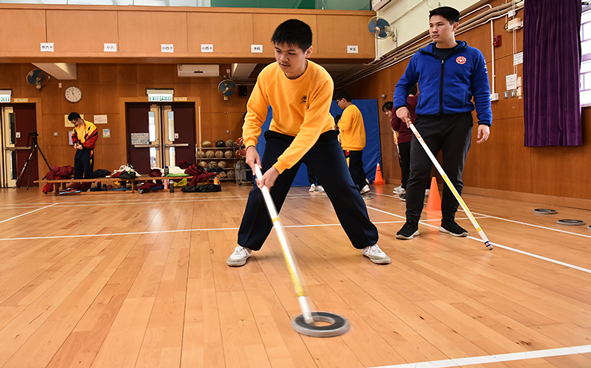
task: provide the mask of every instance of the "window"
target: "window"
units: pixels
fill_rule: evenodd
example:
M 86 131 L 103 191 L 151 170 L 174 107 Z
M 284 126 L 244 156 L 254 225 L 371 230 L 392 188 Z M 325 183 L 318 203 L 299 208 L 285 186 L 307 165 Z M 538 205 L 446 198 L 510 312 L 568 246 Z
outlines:
M 582 60 L 580 72 L 580 88 L 581 94 L 580 96 L 581 106 L 591 106 L 591 10 L 588 9 L 583 11 L 581 19 L 581 48 Z

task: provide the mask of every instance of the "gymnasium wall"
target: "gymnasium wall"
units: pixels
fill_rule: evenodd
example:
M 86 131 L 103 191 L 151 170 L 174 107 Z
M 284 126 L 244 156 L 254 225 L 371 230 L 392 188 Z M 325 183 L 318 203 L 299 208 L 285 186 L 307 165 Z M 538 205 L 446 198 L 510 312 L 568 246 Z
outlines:
M 275 27 L 286 19 L 297 18 L 306 21 L 315 34 L 313 60 L 363 63 L 374 58 L 374 40 L 366 30 L 367 20 L 375 13 L 368 11 L 221 8 L 59 5 L 0 4 L 0 20 L 7 32 L 0 33 L 0 88 L 13 90 L 12 100 L 38 101 L 37 124 L 40 145 L 51 166 L 73 164 L 73 149 L 68 143 L 68 130 L 64 123 L 64 115 L 76 110 L 92 122 L 94 115 L 107 115 L 108 124 L 98 125 L 99 139 L 95 152 L 95 168 L 115 169 L 126 162 L 126 145 L 124 111 L 124 101 L 147 101 L 145 88 L 174 88 L 176 97 L 185 97 L 201 106 L 202 140 L 235 139 L 241 135 L 242 116 L 246 109 L 247 98 L 236 94 L 226 101 L 217 92 L 218 78 L 181 78 L 177 76 L 176 63 L 219 64 L 221 73 L 226 74 L 232 63 L 259 63 L 255 73 L 265 64 L 274 61 L 270 38 Z M 40 92 L 24 81 L 28 72 L 36 68 L 32 63 L 76 63 L 77 80 L 58 80 L 54 77 Z M 64 90 L 71 85 L 82 89 L 83 97 L 79 103 L 68 103 L 64 97 Z M 54 42 L 55 52 L 41 52 L 40 43 Z M 104 53 L 104 43 L 117 43 L 117 53 Z M 161 53 L 160 44 L 174 44 L 174 53 Z M 202 52 L 200 44 L 214 44 L 213 52 Z M 251 51 L 252 44 L 264 45 L 261 53 Z M 348 45 L 358 45 L 358 53 L 348 53 Z M 40 178 L 48 171 L 45 165 L 39 165 Z M 110 129 L 110 138 L 102 138 L 102 129 Z
M 234 139 L 241 137 L 242 117 L 246 109 L 247 97 L 240 97 L 237 93 L 225 101 L 216 89 L 221 78 L 182 78 L 177 76 L 176 64 L 78 64 L 78 79 L 74 81 L 62 81 L 62 89 L 57 82 L 52 82 L 40 91 L 25 82 L 25 77 L 29 71 L 36 68 L 31 64 L 3 64 L 0 70 L 0 86 L 10 86 L 13 90 L 13 96 L 19 98 L 41 99 L 41 115 L 38 119 L 39 144 L 51 166 L 73 165 L 74 149 L 68 144 L 68 135 L 72 128 L 65 127 L 64 114 L 74 111 L 84 114 L 86 119 L 92 121 L 94 115 L 107 115 L 108 123 L 97 125 L 99 136 L 95 150 L 95 169 L 101 168 L 113 170 L 126 163 L 126 143 L 124 115 L 121 109 L 121 100 L 147 100 L 145 88 L 175 88 L 175 97 L 186 97 L 197 101 L 196 106 L 201 106 L 202 133 L 203 140 Z M 72 84 L 82 89 L 83 97 L 78 103 L 69 103 L 64 97 L 64 90 Z M 110 138 L 102 138 L 102 129 L 110 129 Z M 48 171 L 44 163 L 40 168 L 40 178 Z M 222 65 L 223 70 L 230 65 Z M 249 94 L 252 87 L 248 86 Z
M 504 99 L 502 94 L 505 90 L 505 76 L 513 73 L 513 34 L 504 30 L 505 17 L 494 21 L 494 35 L 502 35 L 503 45 L 495 48 L 494 65 L 496 77 L 495 87 L 500 96 L 500 101 L 492 102 L 493 120 L 490 139 L 486 143 L 476 144 L 476 129 L 474 129 L 474 139 L 467 161 L 464 174 L 465 192 L 505 197 L 539 200 L 547 196 L 567 197 L 568 205 L 579 206 L 577 199 L 591 199 L 591 170 L 586 169 L 591 159 L 591 108 L 583 108 L 583 123 L 584 145 L 579 147 L 524 147 L 524 117 L 523 100 L 517 97 Z M 380 106 L 387 100 L 391 101 L 395 86 L 408 64 L 408 59 L 389 68 L 361 80 L 344 88 L 355 92 L 352 98 L 377 99 Z M 380 127 L 385 180 L 390 183 L 399 183 L 401 177 L 389 122 L 383 113 L 380 117 Z M 492 78 L 491 36 L 490 23 L 456 37 L 483 51 L 490 77 Z M 523 51 L 523 30 L 517 30 L 516 35 L 516 52 Z M 517 77 L 523 77 L 522 64 L 517 66 Z M 489 3 L 494 6 L 502 4 L 501 0 L 496 0 Z M 520 10 L 517 15 L 523 19 L 524 10 Z M 428 27 L 428 20 L 425 18 L 425 31 Z M 532 197 L 524 194 L 533 194 L 538 196 Z M 382 98 L 382 93 L 388 97 Z

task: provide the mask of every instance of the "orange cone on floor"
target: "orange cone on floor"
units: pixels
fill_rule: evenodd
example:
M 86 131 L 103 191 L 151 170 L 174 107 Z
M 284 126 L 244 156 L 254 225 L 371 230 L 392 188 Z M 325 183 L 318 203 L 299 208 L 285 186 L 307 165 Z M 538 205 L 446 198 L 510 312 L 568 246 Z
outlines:
M 378 162 L 377 166 L 375 178 L 374 183 L 374 185 L 381 185 L 385 184 L 380 167 L 380 165 Z
M 435 177 L 432 177 L 431 185 L 430 187 L 427 206 L 425 211 L 437 212 L 441 212 L 441 201 L 439 192 L 437 182 Z

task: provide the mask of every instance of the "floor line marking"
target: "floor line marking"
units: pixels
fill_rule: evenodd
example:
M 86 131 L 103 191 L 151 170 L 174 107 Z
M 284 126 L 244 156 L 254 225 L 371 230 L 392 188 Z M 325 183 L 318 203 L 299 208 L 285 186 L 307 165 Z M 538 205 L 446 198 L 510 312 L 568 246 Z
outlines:
M 496 246 L 500 248 L 518 253 L 535 258 L 553 263 L 588 273 L 591 273 L 591 270 L 578 266 L 549 258 L 524 251 L 497 243 L 491 241 L 493 247 Z M 402 217 L 402 216 L 385 211 L 369 207 L 366 207 L 384 213 L 392 215 L 396 217 Z M 419 223 L 426 226 L 438 229 L 439 227 L 435 225 L 428 224 L 422 219 Z M 467 236 L 468 239 L 474 240 L 482 243 L 482 240 L 483 239 L 471 236 Z M 495 218 L 495 216 L 490 216 L 490 218 Z M 572 233 L 573 235 L 577 235 L 576 233 Z
M 528 226 L 539 228 L 547 230 L 559 232 L 583 237 L 587 238 L 591 238 L 591 235 L 587 235 L 569 231 L 558 229 L 553 228 L 540 225 L 537 225 L 519 221 L 508 219 L 491 215 L 485 215 L 491 218 L 506 221 Z
M 532 359 L 539 359 L 543 358 L 591 353 L 591 345 L 584 345 L 579 346 L 539 350 L 514 353 L 500 354 L 472 357 L 451 359 L 434 361 L 430 361 L 415 363 L 409 363 L 376 367 L 373 368 L 437 368 L 460 367 L 477 364 L 498 363 L 512 361 Z
M 0 221 L 0 224 L 17 218 L 33 213 L 41 210 L 55 206 L 58 204 L 53 204 L 40 208 L 36 209 L 32 211 L 27 212 L 23 214 L 19 215 Z
M 230 227 L 228 228 L 210 228 L 188 229 L 169 230 L 151 231 L 137 232 L 119 233 L 97 234 L 66 235 L 61 235 L 37 237 L 4 238 L 0 238 L 0 241 L 33 240 L 60 239 L 82 237 L 100 237 L 115 236 L 138 235 L 144 235 L 166 233 L 194 232 L 201 231 L 215 231 L 238 230 L 238 227 Z M 326 227 L 341 226 L 341 223 L 330 223 L 328 224 L 318 224 L 296 225 L 283 225 L 284 228 L 320 227 Z M 379 222 L 374 222 L 374 224 L 394 224 L 404 222 L 402 221 L 383 221 Z M 440 221 L 438 218 L 424 221 Z

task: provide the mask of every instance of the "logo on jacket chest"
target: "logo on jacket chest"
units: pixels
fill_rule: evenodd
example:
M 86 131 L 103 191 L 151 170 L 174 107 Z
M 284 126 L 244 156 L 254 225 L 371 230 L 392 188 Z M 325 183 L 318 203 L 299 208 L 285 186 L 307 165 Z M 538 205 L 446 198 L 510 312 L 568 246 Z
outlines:
M 456 62 L 461 65 L 465 64 L 467 61 L 466 57 L 462 56 L 458 56 L 456 59 Z
M 305 95 L 301 97 L 300 105 L 301 104 L 306 104 L 307 102 L 307 96 Z

